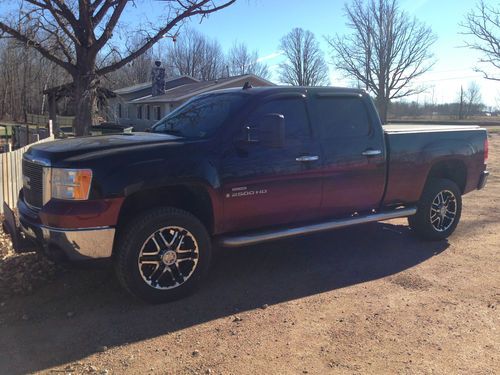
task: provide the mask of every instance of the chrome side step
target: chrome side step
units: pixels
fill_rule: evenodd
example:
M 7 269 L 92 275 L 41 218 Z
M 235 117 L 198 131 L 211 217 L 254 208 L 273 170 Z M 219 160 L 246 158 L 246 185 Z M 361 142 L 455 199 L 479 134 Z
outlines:
M 418 211 L 414 206 L 407 208 L 403 208 L 388 212 L 369 214 L 370 215 L 357 216 L 297 227 L 287 228 L 281 228 L 273 230 L 268 230 L 260 232 L 256 232 L 239 235 L 230 235 L 221 237 L 220 242 L 223 247 L 240 247 L 259 243 L 269 241 L 287 238 L 295 236 L 321 232 L 353 225 L 386 220 L 414 215 Z

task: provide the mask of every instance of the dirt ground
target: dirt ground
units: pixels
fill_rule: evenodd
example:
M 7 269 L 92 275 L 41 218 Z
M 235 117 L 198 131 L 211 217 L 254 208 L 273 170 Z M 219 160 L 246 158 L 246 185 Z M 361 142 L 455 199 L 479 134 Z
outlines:
M 429 243 L 418 240 L 409 231 L 404 220 L 361 226 L 334 232 L 237 250 L 220 250 L 207 280 L 198 294 L 177 302 L 158 306 L 146 305 L 131 298 L 121 290 L 110 269 L 58 271 L 47 280 L 34 278 L 33 287 L 15 296 L 0 295 L 0 374 L 42 373 L 153 374 L 319 374 L 331 373 L 360 374 L 370 373 L 434 374 L 495 374 L 500 367 L 500 134 L 491 137 L 489 169 L 492 174 L 485 190 L 465 196 L 462 221 L 454 235 L 447 241 Z M 4 255 L 0 267 L 5 270 L 15 266 L 16 256 Z M 24 254 L 27 262 L 36 255 Z

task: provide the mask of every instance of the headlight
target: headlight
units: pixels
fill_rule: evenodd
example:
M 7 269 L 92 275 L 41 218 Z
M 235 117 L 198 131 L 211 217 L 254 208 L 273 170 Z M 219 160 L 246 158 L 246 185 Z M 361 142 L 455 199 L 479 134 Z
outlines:
M 68 200 L 86 200 L 88 199 L 92 178 L 92 171 L 89 169 L 77 169 L 51 168 L 51 194 L 52 198 Z

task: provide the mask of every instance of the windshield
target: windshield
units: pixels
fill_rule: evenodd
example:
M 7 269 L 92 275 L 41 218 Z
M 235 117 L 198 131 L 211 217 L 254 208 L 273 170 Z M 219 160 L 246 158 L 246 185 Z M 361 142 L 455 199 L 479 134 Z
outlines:
M 211 94 L 195 98 L 191 100 L 166 116 L 152 127 L 152 132 L 173 134 L 184 137 L 195 138 L 204 138 L 211 135 L 236 111 L 242 106 L 245 97 L 240 93 L 222 93 L 220 94 Z

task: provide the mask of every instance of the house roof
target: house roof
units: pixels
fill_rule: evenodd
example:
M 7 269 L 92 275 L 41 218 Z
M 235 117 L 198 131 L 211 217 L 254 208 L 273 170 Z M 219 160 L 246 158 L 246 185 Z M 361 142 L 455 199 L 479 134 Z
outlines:
M 229 84 L 250 79 L 251 78 L 260 81 L 266 85 L 274 85 L 273 83 L 255 75 L 251 74 L 247 74 L 245 75 L 241 75 L 209 81 L 202 81 L 186 84 L 169 89 L 163 95 L 153 96 L 149 95 L 145 97 L 132 100 L 128 103 L 136 104 L 155 103 L 177 102 L 184 100 L 196 95 L 223 87 Z
M 150 80 L 149 82 L 141 83 L 134 85 L 114 90 L 115 93 L 119 95 L 129 94 L 138 91 L 143 90 L 147 88 L 150 88 L 152 84 Z M 165 82 L 170 82 L 183 78 L 187 78 L 193 81 L 194 82 L 199 82 L 198 80 L 190 76 L 184 75 L 180 76 L 172 77 L 165 79 Z
M 126 87 L 114 90 L 116 91 L 114 92 L 120 95 L 121 95 L 130 93 L 151 87 L 151 82 L 144 82 L 146 83 L 142 83 Z

